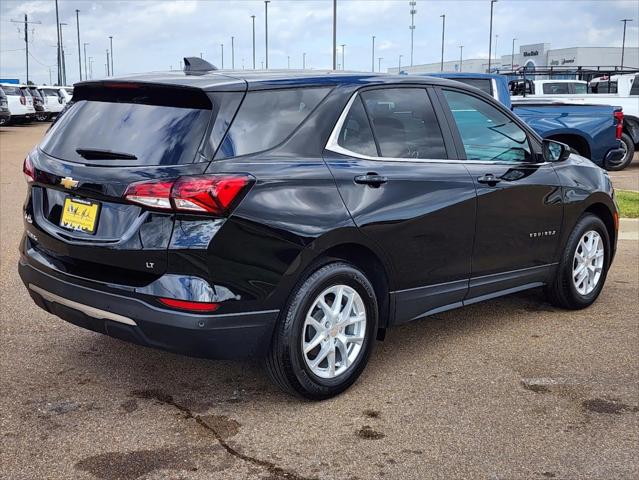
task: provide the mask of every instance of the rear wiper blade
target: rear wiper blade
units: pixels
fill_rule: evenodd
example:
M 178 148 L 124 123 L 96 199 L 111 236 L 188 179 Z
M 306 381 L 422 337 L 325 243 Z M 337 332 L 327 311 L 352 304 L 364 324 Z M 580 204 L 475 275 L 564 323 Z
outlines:
M 88 160 L 105 160 L 114 159 L 133 160 L 137 160 L 136 156 L 131 154 L 100 149 L 79 148 L 75 150 L 79 155 Z

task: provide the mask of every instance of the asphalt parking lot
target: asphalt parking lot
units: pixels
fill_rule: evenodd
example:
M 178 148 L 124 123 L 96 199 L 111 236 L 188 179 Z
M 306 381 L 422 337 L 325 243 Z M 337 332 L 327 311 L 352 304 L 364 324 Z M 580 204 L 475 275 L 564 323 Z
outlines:
M 20 169 L 25 155 L 43 135 L 46 124 L 0 128 L 1 322 L 0 477 L 8 479 L 330 479 L 334 480 L 460 478 L 515 479 L 638 479 L 639 473 L 639 239 L 628 232 L 619 243 L 618 254 L 600 299 L 591 308 L 578 312 L 559 311 L 545 302 L 541 291 L 532 291 L 446 313 L 389 331 L 385 342 L 378 344 L 367 370 L 353 388 L 337 398 L 315 404 L 282 394 L 270 383 L 258 362 L 221 362 L 193 359 L 131 345 L 75 327 L 35 307 L 17 275 L 18 245 L 22 229 L 21 207 L 26 186 Z M 618 188 L 639 189 L 639 161 L 613 179 Z

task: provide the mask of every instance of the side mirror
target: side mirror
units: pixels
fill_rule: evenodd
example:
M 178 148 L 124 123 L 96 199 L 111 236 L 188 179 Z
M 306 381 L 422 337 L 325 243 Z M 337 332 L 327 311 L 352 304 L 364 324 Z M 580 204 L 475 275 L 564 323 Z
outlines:
M 550 162 L 557 162 L 565 160 L 569 158 L 571 151 L 569 146 L 563 143 L 554 140 L 544 139 L 543 142 L 543 156 L 545 161 Z

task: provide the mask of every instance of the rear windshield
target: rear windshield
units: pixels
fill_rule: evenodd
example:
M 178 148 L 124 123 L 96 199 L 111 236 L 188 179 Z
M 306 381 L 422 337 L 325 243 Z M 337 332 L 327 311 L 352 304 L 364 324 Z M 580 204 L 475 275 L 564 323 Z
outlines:
M 491 79 L 484 79 L 462 78 L 452 78 L 453 80 L 458 81 L 467 85 L 477 88 L 493 97 L 492 83 Z
M 273 148 L 281 143 L 290 136 L 329 92 L 331 88 L 297 88 L 287 89 L 256 91 L 248 92 L 236 116 L 218 153 L 217 158 L 225 158 L 250 154 L 259 152 Z
M 138 165 L 172 165 L 196 162 L 196 155 L 211 117 L 210 109 L 128 103 L 120 103 L 90 100 L 80 100 L 73 104 L 52 128 L 39 147 L 51 156 L 70 161 L 88 164 L 113 165 L 129 164 Z
M 630 92 L 629 94 L 632 96 L 638 96 L 639 94 L 639 75 L 636 75 L 632 80 Z
M 14 96 L 16 95 L 20 96 L 21 94 L 19 87 L 9 86 L 3 85 L 2 88 L 4 91 L 6 95 L 10 95 Z
M 20 89 L 26 97 L 27 96 L 32 96 L 31 93 L 28 88 L 24 87 L 21 87 Z
M 58 90 L 54 89 L 44 88 L 40 90 L 46 95 L 49 96 L 59 96 L 59 94 Z
M 570 94 L 570 84 L 563 82 L 558 82 L 554 83 L 543 83 L 543 94 Z

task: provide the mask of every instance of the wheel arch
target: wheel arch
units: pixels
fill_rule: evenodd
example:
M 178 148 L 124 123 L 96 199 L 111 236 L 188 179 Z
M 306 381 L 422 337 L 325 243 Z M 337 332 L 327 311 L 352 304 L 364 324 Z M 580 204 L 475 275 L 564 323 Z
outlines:
M 612 261 L 615 253 L 614 245 L 616 245 L 617 233 L 617 223 L 619 218 L 615 219 L 615 213 L 611 211 L 610 207 L 601 201 L 596 200 L 584 209 L 584 213 L 590 213 L 595 215 L 601 219 L 605 225 L 609 236 L 611 247 L 611 256 L 610 260 Z
M 544 138 L 561 142 L 566 144 L 578 151 L 582 155 L 588 158 L 591 158 L 592 152 L 589 140 L 585 137 L 577 133 L 571 132 L 556 132 L 549 135 L 545 135 Z

